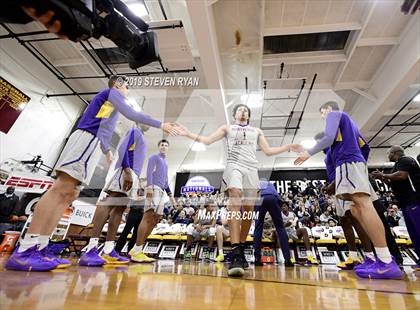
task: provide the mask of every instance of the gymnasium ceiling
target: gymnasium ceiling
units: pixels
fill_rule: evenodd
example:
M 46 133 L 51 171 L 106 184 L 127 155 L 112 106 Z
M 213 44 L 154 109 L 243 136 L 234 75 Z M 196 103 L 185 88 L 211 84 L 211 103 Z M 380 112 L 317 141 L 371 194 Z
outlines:
M 307 140 L 323 128 L 323 121 L 319 118 L 318 107 L 327 100 L 337 100 L 343 109 L 354 118 L 368 139 L 375 137 L 370 143 L 374 146 L 384 146 L 408 141 L 406 145 L 413 145 L 420 140 L 420 126 L 388 126 L 378 133 L 402 106 L 407 105 L 391 124 L 420 123 L 415 121 L 420 112 L 420 102 L 409 102 L 420 89 L 420 15 L 403 15 L 400 11 L 401 0 L 296 0 L 290 1 L 270 0 L 161 0 L 163 12 L 157 0 L 145 0 L 151 21 L 160 21 L 165 19 L 182 21 L 192 62 L 197 72 L 165 74 L 169 76 L 200 77 L 200 92 L 197 88 L 179 87 L 161 88 L 159 93 L 142 88 L 132 90 L 131 95 L 136 102 L 144 102 L 144 111 L 154 117 L 182 123 L 195 132 L 209 133 L 226 122 L 232 122 L 231 110 L 234 105 L 246 99 L 253 106 L 251 123 L 260 127 L 262 114 L 267 117 L 263 119 L 266 134 L 271 145 Z M 33 43 L 55 67 L 67 76 L 102 75 L 100 68 L 79 44 L 60 40 Z M 223 151 L 221 142 L 209 147 L 204 153 L 191 151 L 191 142 L 183 138 L 172 138 L 171 170 L 190 169 L 198 166 L 213 169 L 221 168 Z M 94 92 L 106 86 L 106 79 L 75 80 L 67 81 L 78 92 Z M 180 42 L 170 35 L 165 35 L 164 42 L 160 42 L 169 58 L 171 49 L 181 50 Z M 45 29 L 39 24 L 35 22 L 24 26 L 12 25 L 13 32 L 35 31 Z M 264 159 L 263 166 L 281 165 L 292 160 L 288 154 L 274 159 Z M 156 150 L 155 143 L 162 135 L 157 131 L 151 131 L 147 133 L 150 143 L 149 151 Z M 114 46 L 108 39 L 90 40 L 94 48 Z M 122 120 L 120 126 L 121 132 L 131 126 L 129 122 Z M 275 99 L 297 97 L 304 77 L 305 85 L 298 99 Z M 111 68 L 119 72 L 126 72 L 128 65 Z M 156 64 L 142 68 L 142 70 L 156 70 Z M 316 73 L 316 79 L 308 99 L 309 88 Z M 87 101 L 93 95 L 82 95 Z M 292 110 L 293 114 L 287 122 Z

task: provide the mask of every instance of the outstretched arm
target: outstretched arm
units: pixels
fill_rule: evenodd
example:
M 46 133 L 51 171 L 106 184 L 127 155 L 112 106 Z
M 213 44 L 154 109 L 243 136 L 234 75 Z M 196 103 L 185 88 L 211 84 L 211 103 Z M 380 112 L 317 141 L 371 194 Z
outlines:
M 256 129 L 259 133 L 258 143 L 261 149 L 264 153 L 265 155 L 270 156 L 279 154 L 285 152 L 291 152 L 289 151 L 300 152 L 301 148 L 299 144 L 289 144 L 278 147 L 270 147 L 261 129 Z
M 176 127 L 177 127 L 177 131 L 179 135 L 184 136 L 192 140 L 208 145 L 220 140 L 226 136 L 227 130 L 227 126 L 225 125 L 219 127 L 216 131 L 211 134 L 207 136 L 203 136 L 191 133 L 187 128 L 181 125 L 177 124 Z

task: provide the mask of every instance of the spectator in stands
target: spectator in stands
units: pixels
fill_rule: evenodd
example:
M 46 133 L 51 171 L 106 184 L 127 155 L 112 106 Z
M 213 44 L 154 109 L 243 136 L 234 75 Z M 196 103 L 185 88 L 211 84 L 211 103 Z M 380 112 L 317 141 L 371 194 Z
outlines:
M 322 225 L 326 225 L 328 223 L 329 219 L 331 219 L 332 218 L 330 212 L 330 208 L 332 207 L 327 207 L 323 213 L 322 213 L 320 217 L 320 221 Z
M 294 213 L 289 211 L 289 207 L 285 204 L 283 204 L 282 209 L 282 215 L 284 226 L 288 235 L 288 237 L 295 241 L 302 239 L 305 245 L 307 254 L 307 264 L 320 264 L 313 256 L 312 252 L 308 233 L 306 228 L 301 228 L 298 226 L 298 218 Z
M 297 217 L 298 215 L 299 220 L 303 220 L 303 218 L 308 217 L 310 217 L 310 215 L 308 211 L 302 201 L 299 205 L 299 208 L 297 212 Z
M 191 218 L 187 217 L 186 214 L 185 210 L 182 210 L 177 217 L 176 220 L 172 221 L 176 224 L 179 224 L 177 223 L 189 225 L 192 221 L 191 222 Z
M 27 218 L 24 214 L 21 214 L 19 206 L 19 200 L 18 196 L 14 192 L 16 188 L 10 186 L 6 189 L 6 193 L 0 194 L 0 238 L 5 231 L 10 230 L 17 231 L 21 231 Z
M 293 196 L 293 197 L 297 195 L 300 191 L 300 187 L 297 185 L 296 181 L 292 181 L 291 185 L 289 190 Z
M 187 236 L 186 249 L 184 255 L 185 260 L 191 260 L 191 248 L 193 241 L 200 241 L 201 237 L 204 237 L 207 241 L 207 247 L 204 248 L 204 257 L 206 260 L 210 259 L 210 248 L 212 248 L 216 233 L 216 217 L 214 212 L 217 208 L 217 206 L 213 200 L 206 202 L 206 203 L 204 208 L 199 210 L 195 216 L 194 224 L 187 226 Z
M 331 217 L 328 221 L 328 227 L 333 227 L 337 226 L 337 221 L 332 218 Z
M 387 221 L 390 227 L 393 227 L 400 226 L 399 222 L 400 222 L 401 217 L 399 216 L 397 212 L 398 208 L 396 205 L 391 206 L 393 207 L 388 208 Z

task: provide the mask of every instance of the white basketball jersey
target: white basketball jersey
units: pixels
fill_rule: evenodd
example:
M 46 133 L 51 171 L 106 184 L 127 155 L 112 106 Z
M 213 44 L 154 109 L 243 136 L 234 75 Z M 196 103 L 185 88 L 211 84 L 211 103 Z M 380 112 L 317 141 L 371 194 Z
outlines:
M 244 126 L 235 124 L 229 126 L 228 131 L 226 136 L 227 158 L 227 163 L 236 164 L 248 168 L 252 168 L 257 169 L 258 162 L 256 156 L 256 152 L 259 134 L 256 128 L 252 127 L 248 125 Z

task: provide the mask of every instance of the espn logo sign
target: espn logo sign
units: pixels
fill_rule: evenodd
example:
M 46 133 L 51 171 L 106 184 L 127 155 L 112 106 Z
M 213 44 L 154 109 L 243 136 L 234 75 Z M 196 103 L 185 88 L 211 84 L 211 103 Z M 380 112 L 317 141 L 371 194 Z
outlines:
M 39 187 L 41 189 L 48 189 L 53 185 L 53 181 L 45 181 L 37 179 L 24 178 L 18 177 L 11 177 L 5 184 L 5 185 L 18 187 L 29 188 Z

